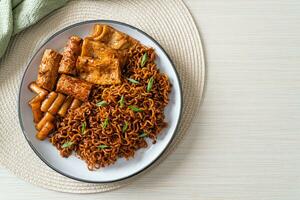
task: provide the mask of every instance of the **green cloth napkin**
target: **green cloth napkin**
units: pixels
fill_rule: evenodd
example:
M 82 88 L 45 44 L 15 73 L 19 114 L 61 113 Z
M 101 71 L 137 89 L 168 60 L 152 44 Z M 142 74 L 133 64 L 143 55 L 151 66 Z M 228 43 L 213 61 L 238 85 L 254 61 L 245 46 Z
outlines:
M 0 0 L 0 59 L 3 55 L 7 47 L 11 37 L 16 34 L 28 27 L 32 25 L 48 14 L 57 9 L 63 6 L 69 0 Z

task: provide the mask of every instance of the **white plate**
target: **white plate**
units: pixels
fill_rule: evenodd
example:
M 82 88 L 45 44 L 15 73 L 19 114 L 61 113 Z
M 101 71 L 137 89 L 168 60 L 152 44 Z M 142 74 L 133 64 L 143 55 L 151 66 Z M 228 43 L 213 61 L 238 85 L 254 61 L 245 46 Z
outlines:
M 180 119 L 182 106 L 182 95 L 180 82 L 175 67 L 166 53 L 156 41 L 144 32 L 136 28 L 126 24 L 114 21 L 106 20 L 95 20 L 93 21 L 87 21 L 75 24 L 64 29 L 58 32 L 48 39 L 39 49 L 35 54 L 29 63 L 26 69 L 21 83 L 19 95 L 19 118 L 22 130 L 27 140 L 31 147 L 38 156 L 42 160 L 50 167 L 61 174 L 73 179 L 86 182 L 99 183 L 118 181 L 136 175 L 151 165 L 157 160 L 172 141 L 174 137 Z M 170 101 L 165 110 L 166 121 L 169 126 L 163 130 L 158 137 L 157 143 L 153 145 L 149 140 L 148 144 L 148 148 L 142 149 L 137 151 L 134 158 L 127 161 L 123 158 L 118 159 L 116 163 L 110 166 L 94 171 L 89 171 L 84 161 L 81 160 L 73 155 L 68 158 L 62 158 L 57 150 L 48 140 L 42 141 L 37 140 L 35 136 L 36 132 L 33 121 L 32 112 L 27 102 L 35 95 L 28 88 L 29 83 L 37 79 L 38 67 L 45 49 L 50 48 L 58 50 L 62 50 L 70 36 L 75 35 L 85 37 L 90 34 L 93 25 L 97 23 L 102 23 L 107 24 L 125 33 L 138 40 L 143 44 L 154 48 L 157 54 L 157 58 L 156 62 L 161 72 L 166 73 L 169 77 L 172 86 L 172 90 L 170 96 Z

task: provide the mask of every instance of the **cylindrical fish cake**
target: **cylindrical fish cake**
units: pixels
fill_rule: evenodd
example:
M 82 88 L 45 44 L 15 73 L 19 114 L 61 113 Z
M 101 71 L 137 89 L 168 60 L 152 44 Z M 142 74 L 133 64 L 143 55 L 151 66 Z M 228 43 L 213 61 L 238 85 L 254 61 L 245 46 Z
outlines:
M 41 111 L 46 112 L 47 112 L 50 107 L 57 97 L 58 94 L 56 92 L 52 91 L 53 92 L 50 92 L 46 99 L 42 102 L 41 107 Z
M 69 39 L 67 44 L 62 54 L 62 60 L 61 60 L 58 72 L 64 74 L 76 75 L 76 62 L 77 58 L 81 53 L 82 40 L 80 37 L 76 36 L 71 36 Z
M 62 55 L 55 51 L 51 49 L 46 49 L 43 55 L 41 63 L 39 67 L 38 75 L 36 83 L 37 83 L 37 85 L 49 91 L 51 91 L 53 90 L 57 79 L 59 64 L 61 60 L 62 56 Z
M 46 139 L 50 132 L 55 128 L 54 124 L 50 122 L 46 122 L 44 126 L 41 129 L 36 135 L 36 137 L 37 139 L 42 140 Z
M 35 123 L 38 123 L 42 118 L 42 112 L 40 108 L 41 108 L 41 101 L 34 101 L 33 103 L 29 103 L 32 109 L 33 117 Z
M 37 130 L 41 130 L 44 125 L 48 122 L 52 122 L 55 118 L 53 115 L 48 112 L 46 112 L 42 119 L 36 124 L 36 128 Z
M 63 74 L 62 74 L 57 83 L 56 90 L 58 92 L 65 93 L 63 94 L 69 95 L 73 97 L 82 101 L 87 101 L 91 90 L 92 88 L 92 84 L 88 82 L 81 79 L 76 78 Z
M 82 103 L 80 100 L 76 99 L 74 99 L 71 104 L 69 109 L 72 110 L 78 108 Z
M 58 112 L 58 116 L 59 115 L 63 117 L 65 116 L 73 100 L 73 97 L 69 96 L 68 95 L 65 101 L 61 107 L 60 108 Z
M 38 97 L 34 98 L 36 99 L 32 101 L 34 101 L 45 100 L 43 99 L 47 96 L 48 92 L 47 90 L 40 88 L 35 82 L 31 82 L 33 83 L 30 83 L 29 87 L 31 91 L 32 90 L 34 92 L 38 94 Z
M 58 93 L 57 97 L 56 98 L 50 107 L 49 106 L 48 112 L 52 114 L 53 115 L 55 115 L 57 113 L 61 106 L 63 104 L 66 97 L 62 94 Z

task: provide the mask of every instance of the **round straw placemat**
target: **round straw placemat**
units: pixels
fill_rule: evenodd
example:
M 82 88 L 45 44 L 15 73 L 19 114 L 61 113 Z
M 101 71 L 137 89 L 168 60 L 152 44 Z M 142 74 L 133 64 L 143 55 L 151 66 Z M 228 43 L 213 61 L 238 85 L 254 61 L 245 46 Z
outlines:
M 190 125 L 192 120 L 200 105 L 204 84 L 204 60 L 202 47 L 199 33 L 193 20 L 187 8 L 181 0 L 162 1 L 158 0 L 103 0 L 99 1 L 71 1 L 64 7 L 54 12 L 35 25 L 14 37 L 5 55 L 1 60 L 0 67 L 0 164 L 17 176 L 33 184 L 49 189 L 66 192 L 79 193 L 91 193 L 109 191 L 124 186 L 143 174 L 149 171 L 160 163 L 173 150 L 175 146 L 182 138 Z M 132 25 L 146 32 L 159 42 L 169 55 L 175 64 L 182 83 L 183 95 L 183 110 L 182 117 L 176 137 L 174 141 L 169 147 L 164 155 L 153 165 L 145 171 L 136 176 L 129 179 L 118 182 L 106 184 L 92 184 L 75 181 L 65 177 L 57 173 L 45 165 L 35 154 L 27 143 L 22 133 L 17 116 L 17 103 L 18 91 L 22 76 L 29 60 L 33 55 L 36 49 L 43 44 L 44 41 L 56 32 L 71 24 L 92 19 L 107 19 L 119 21 Z

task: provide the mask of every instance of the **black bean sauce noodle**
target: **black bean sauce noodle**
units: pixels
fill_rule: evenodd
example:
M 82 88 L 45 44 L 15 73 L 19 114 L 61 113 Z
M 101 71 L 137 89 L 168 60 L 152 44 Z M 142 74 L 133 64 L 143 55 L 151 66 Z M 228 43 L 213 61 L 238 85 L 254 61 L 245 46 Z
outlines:
M 88 102 L 83 103 L 79 108 L 71 111 L 63 118 L 57 119 L 56 129 L 50 139 L 51 143 L 58 149 L 63 157 L 69 157 L 73 152 L 87 163 L 88 169 L 93 170 L 113 164 L 118 158 L 123 157 L 127 159 L 132 158 L 138 149 L 147 147 L 147 143 L 145 139 L 149 136 L 155 144 L 157 136 L 166 125 L 164 113 L 164 109 L 169 101 L 168 96 L 171 90 L 171 86 L 168 79 L 167 75 L 160 73 L 155 63 L 155 53 L 153 49 L 138 44 L 129 50 L 129 57 L 127 63 L 122 70 L 122 84 L 105 86 L 101 85 L 95 86 L 92 91 Z M 148 55 L 148 59 L 144 67 L 140 67 L 142 58 L 145 53 Z M 154 83 L 148 92 L 147 90 L 151 77 Z M 97 103 L 105 101 L 107 104 L 99 106 Z M 132 79 L 139 82 L 135 84 L 127 79 Z

